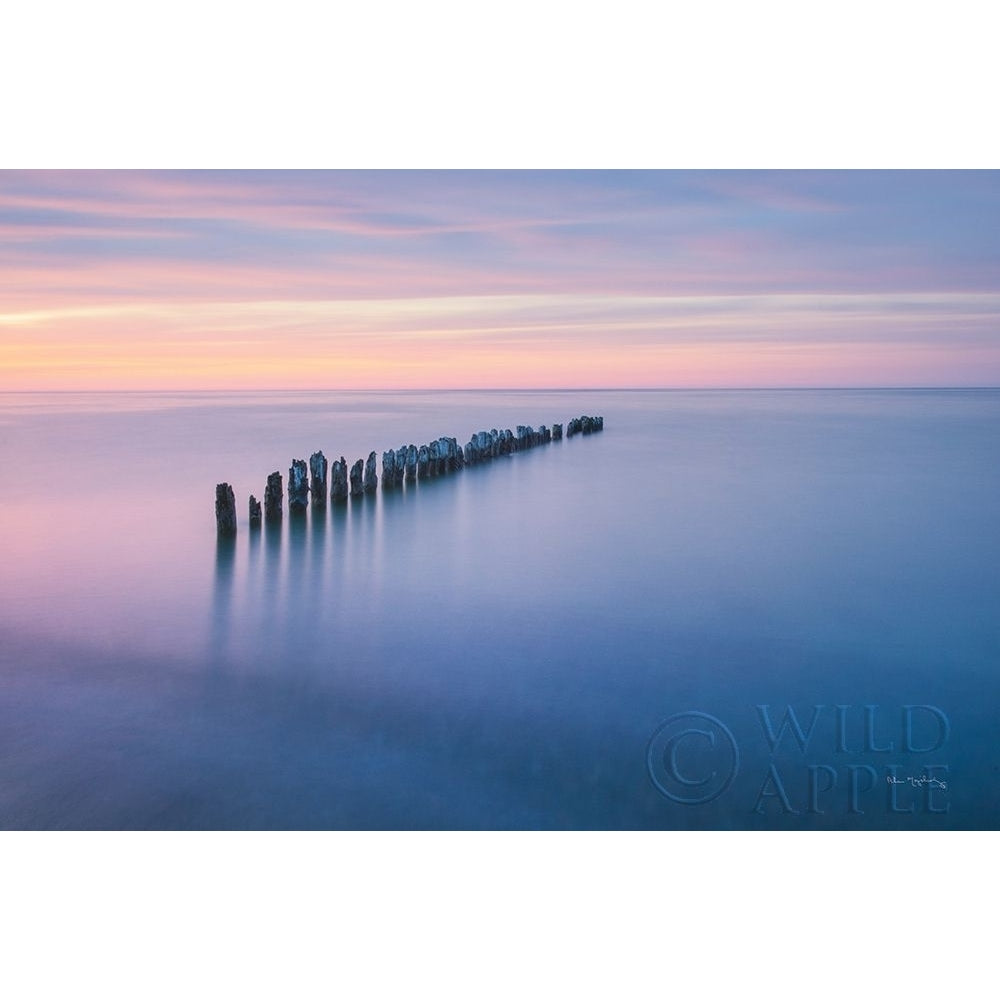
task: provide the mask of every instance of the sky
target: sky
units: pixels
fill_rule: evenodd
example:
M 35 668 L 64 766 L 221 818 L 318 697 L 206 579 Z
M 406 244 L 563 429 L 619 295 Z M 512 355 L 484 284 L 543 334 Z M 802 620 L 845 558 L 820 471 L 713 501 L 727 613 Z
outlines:
M 568 171 L 264 171 L 0 171 L 0 390 L 350 389 L 1000 385 L 1000 171 Z

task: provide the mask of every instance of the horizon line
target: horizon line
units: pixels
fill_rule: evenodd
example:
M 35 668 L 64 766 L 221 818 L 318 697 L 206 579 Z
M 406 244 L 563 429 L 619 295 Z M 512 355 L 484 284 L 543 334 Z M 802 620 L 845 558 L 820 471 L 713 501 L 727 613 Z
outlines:
M 287 387 L 264 388 L 258 387 L 161 388 L 77 389 L 0 389 L 0 395 L 65 394 L 121 394 L 134 393 L 155 394 L 178 393 L 202 394 L 215 393 L 329 393 L 333 392 L 356 393 L 467 393 L 518 392 L 542 393 L 549 392 L 679 392 L 706 391 L 732 392 L 743 391 L 923 391 L 934 390 L 967 391 L 1000 390 L 1000 384 L 963 385 L 955 384 L 916 384 L 912 385 L 832 385 L 810 386 L 783 385 L 715 386 L 665 386 L 521 387 L 517 386 L 478 388 L 434 387 L 337 387 L 323 388 Z

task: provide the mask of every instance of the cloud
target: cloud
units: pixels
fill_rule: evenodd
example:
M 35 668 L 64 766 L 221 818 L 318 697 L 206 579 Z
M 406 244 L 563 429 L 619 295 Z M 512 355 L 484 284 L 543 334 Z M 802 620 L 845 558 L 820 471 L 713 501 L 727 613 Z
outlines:
M 99 372 L 113 385 L 122 371 L 146 379 L 169 376 L 186 385 L 258 385 L 280 380 L 280 384 L 321 387 L 338 378 L 355 387 L 393 387 L 418 375 L 444 384 L 511 385 L 550 370 L 548 386 L 570 377 L 593 385 L 614 375 L 618 384 L 670 385 L 676 377 L 678 360 L 714 385 L 722 375 L 743 385 L 748 372 L 759 374 L 771 363 L 774 377 L 796 359 L 796 372 L 820 379 L 824 371 L 844 369 L 843 358 L 855 357 L 855 377 L 865 374 L 858 358 L 879 359 L 882 383 L 911 356 L 939 365 L 944 354 L 957 364 L 975 358 L 974 378 L 1000 375 L 1000 293 L 632 297 L 592 295 L 528 295 L 349 300 L 270 300 L 223 302 L 154 302 L 0 312 L 0 371 L 22 383 L 53 377 L 81 384 Z M 492 366 L 484 379 L 482 365 Z M 715 374 L 706 366 L 714 358 Z
M 431 378 L 447 362 L 448 380 L 483 379 L 488 364 L 497 385 L 526 377 L 524 358 L 554 381 L 609 378 L 667 385 L 682 372 L 712 381 L 753 377 L 871 378 L 918 371 L 932 382 L 934 364 L 950 380 L 1000 379 L 995 357 L 1000 287 L 1000 199 L 996 173 L 788 172 L 105 172 L 0 173 L 0 375 L 19 386 L 125 384 L 130 370 L 138 381 L 235 384 L 272 376 L 294 382 L 348 373 L 353 384 L 392 385 L 392 379 Z

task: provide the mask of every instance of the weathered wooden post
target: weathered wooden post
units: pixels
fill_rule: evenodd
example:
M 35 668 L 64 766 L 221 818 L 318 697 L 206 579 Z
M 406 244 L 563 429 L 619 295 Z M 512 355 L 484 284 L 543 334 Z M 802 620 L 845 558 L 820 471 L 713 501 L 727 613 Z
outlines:
M 566 437 L 571 437 L 578 433 L 588 435 L 603 430 L 603 416 L 594 416 L 584 415 L 578 418 L 574 418 L 569 421 L 566 432 Z
M 365 464 L 364 479 L 364 489 L 365 493 L 373 493 L 377 490 L 378 480 L 376 469 L 376 455 L 375 451 L 371 451 Z
M 364 492 L 363 483 L 364 461 L 360 459 L 355 462 L 350 471 L 350 495 L 352 498 L 362 496 Z
M 342 455 L 339 460 L 333 462 L 331 470 L 331 491 L 330 496 L 332 502 L 343 502 L 347 500 L 348 496 L 348 475 L 347 466 L 345 458 Z
M 311 479 L 310 490 L 313 505 L 325 506 L 327 498 L 327 485 L 328 463 L 322 451 L 318 451 L 310 456 L 309 462 Z
M 444 437 L 440 439 L 442 451 L 444 468 L 443 471 L 448 472 L 452 472 L 462 468 L 464 463 L 462 450 L 459 447 L 457 441 L 454 437 Z
M 391 450 L 383 456 L 383 489 L 397 489 L 402 487 L 404 482 L 407 445 L 402 445 L 398 450 Z M 389 466 L 385 464 L 386 455 L 389 455 Z
M 282 518 L 283 484 L 280 472 L 276 471 L 268 476 L 264 496 L 264 518 L 269 521 Z
M 382 481 L 383 491 L 392 490 L 395 486 L 395 464 L 396 454 L 394 449 L 390 449 L 382 453 Z
M 411 443 L 382 453 L 382 484 L 385 491 L 432 476 L 443 475 L 463 468 L 579 434 L 590 435 L 604 430 L 604 417 L 599 415 L 583 415 L 569 420 L 567 424 L 540 425 L 537 430 L 530 425 L 517 425 L 516 435 L 510 428 L 475 431 L 463 449 L 454 437 L 443 436 L 419 447 Z M 349 471 L 344 456 L 329 465 L 322 451 L 311 454 L 308 464 L 302 459 L 293 459 L 289 472 L 289 511 L 302 514 L 310 503 L 319 506 L 326 504 L 328 481 L 331 501 L 339 502 L 377 492 L 379 479 L 376 469 L 376 451 L 370 452 L 366 460 L 358 459 Z M 219 535 L 233 535 L 236 531 L 235 496 L 228 482 L 216 486 L 216 516 Z M 263 521 L 281 519 L 284 496 L 282 475 L 276 471 L 268 476 L 263 499 Z M 249 524 L 259 530 L 262 522 L 261 502 L 251 495 L 249 499 Z
M 306 461 L 297 459 L 292 462 L 289 472 L 289 513 L 302 513 L 307 509 L 309 500 L 309 487 Z
M 222 536 L 236 535 L 237 525 L 234 491 L 229 483 L 221 483 L 216 485 L 216 493 L 215 508 L 218 534 Z
M 403 444 L 396 450 L 395 469 L 395 487 L 402 487 L 404 482 L 406 462 L 407 445 Z

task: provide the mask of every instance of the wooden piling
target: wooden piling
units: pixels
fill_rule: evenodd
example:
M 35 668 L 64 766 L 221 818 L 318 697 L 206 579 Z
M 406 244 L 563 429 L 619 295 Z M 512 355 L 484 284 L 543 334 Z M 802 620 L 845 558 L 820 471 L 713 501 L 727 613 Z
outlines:
M 283 484 L 280 472 L 276 471 L 268 476 L 264 494 L 264 515 L 266 520 L 271 521 L 282 518 Z
M 532 425 L 518 425 L 515 433 L 509 428 L 476 431 L 463 448 L 454 437 L 443 436 L 419 447 L 411 443 L 382 453 L 382 490 L 390 490 L 421 480 L 454 472 L 460 469 L 549 443 L 582 434 L 589 435 L 603 430 L 603 416 L 582 415 L 569 420 L 567 424 L 540 425 L 537 430 Z M 330 501 L 338 502 L 376 492 L 379 480 L 376 469 L 376 451 L 371 451 L 366 460 L 358 459 L 349 470 L 343 456 L 329 466 L 322 450 L 311 454 L 308 464 L 302 459 L 293 459 L 289 472 L 289 510 L 300 514 L 311 504 L 322 507 L 326 502 L 328 481 Z M 236 530 L 235 498 L 232 488 L 227 482 L 216 486 L 216 513 L 218 534 L 234 534 Z M 284 494 L 282 476 L 276 471 L 268 476 L 263 499 L 263 518 L 269 521 L 281 518 Z M 249 520 L 252 528 L 261 525 L 261 503 L 252 494 L 249 499 Z
M 364 477 L 364 489 L 365 493 L 373 493 L 377 490 L 378 478 L 376 471 L 376 453 L 372 450 L 369 454 L 365 464 Z
M 579 433 L 587 435 L 603 430 L 603 416 L 591 416 L 585 415 L 580 417 L 571 419 L 567 427 L 566 436 L 569 437 Z
M 348 497 L 348 475 L 347 466 L 345 458 L 342 455 L 339 460 L 333 462 L 331 469 L 331 488 L 330 497 L 332 502 L 345 502 Z
M 222 536 L 236 535 L 237 523 L 234 491 L 230 483 L 221 483 L 216 485 L 216 495 L 215 508 L 218 534 Z
M 322 506 L 326 505 L 327 495 L 328 463 L 322 451 L 318 451 L 310 456 L 309 464 L 310 470 L 310 492 L 313 505 Z
M 289 513 L 302 513 L 307 509 L 309 501 L 309 486 L 306 461 L 299 459 L 294 459 L 289 470 Z
M 383 492 L 391 490 L 395 487 L 395 462 L 396 454 L 394 449 L 390 449 L 382 453 L 382 482 Z
M 353 498 L 362 496 L 364 493 L 363 481 L 364 469 L 364 460 L 358 459 L 351 468 L 350 473 L 350 496 Z

